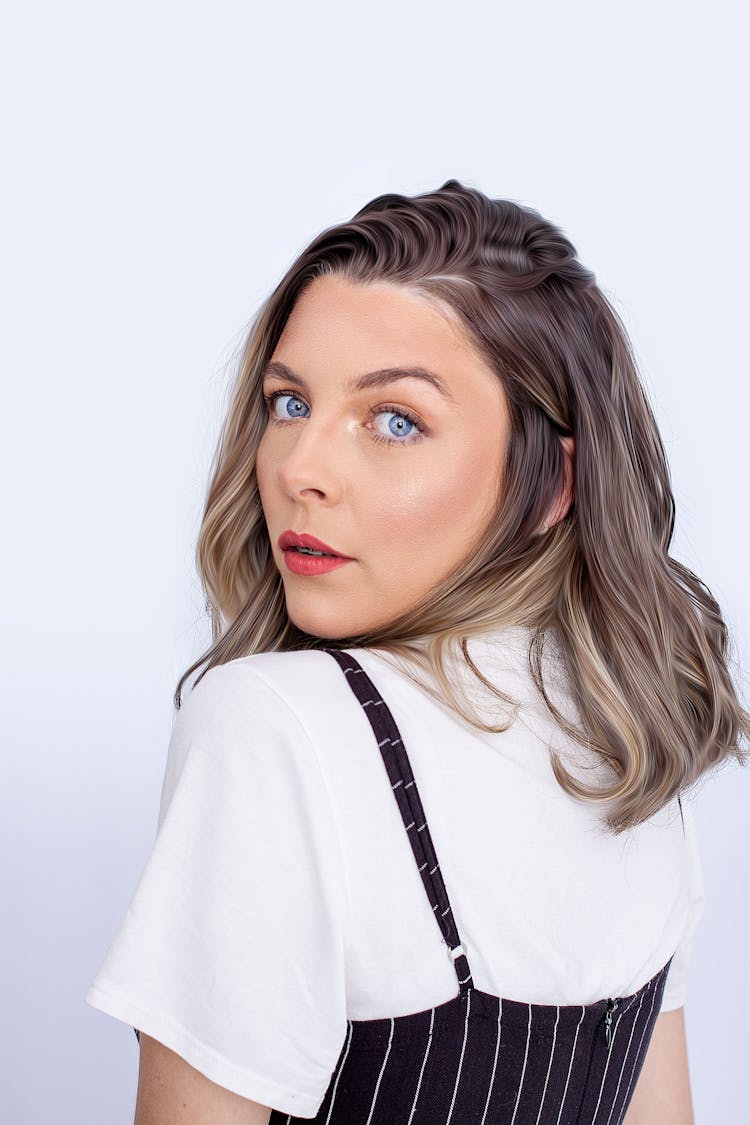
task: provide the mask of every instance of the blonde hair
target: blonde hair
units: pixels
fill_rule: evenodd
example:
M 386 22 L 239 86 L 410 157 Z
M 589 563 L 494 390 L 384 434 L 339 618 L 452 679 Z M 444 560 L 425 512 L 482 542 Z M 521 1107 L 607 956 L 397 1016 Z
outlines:
M 179 709 L 184 682 L 194 672 L 257 652 L 331 647 L 331 639 L 304 634 L 287 616 L 282 580 L 272 556 L 257 486 L 254 457 L 267 422 L 261 378 L 296 300 L 312 279 L 331 273 L 361 284 L 380 280 L 408 286 L 435 301 L 458 320 L 505 390 L 512 423 L 501 499 L 492 525 L 452 575 L 384 629 L 334 640 L 337 647 L 375 647 L 391 655 L 410 677 L 480 730 L 505 730 L 508 724 L 488 724 L 471 711 L 446 666 L 446 651 L 457 641 L 477 677 L 466 639 L 516 625 L 530 628 L 529 670 L 549 712 L 568 735 L 592 748 L 612 768 L 612 784 L 589 786 L 573 776 L 551 750 L 554 773 L 563 790 L 581 800 L 608 805 L 605 823 L 617 834 L 647 819 L 725 759 L 748 764 L 738 740 L 750 736 L 750 715 L 740 704 L 728 668 L 728 632 L 716 601 L 698 577 L 669 554 L 676 511 L 664 448 L 640 379 L 625 328 L 564 234 L 534 210 L 449 180 L 438 190 L 413 197 L 389 193 L 375 198 L 348 221 L 325 230 L 299 255 L 250 326 L 215 456 L 197 546 L 197 565 L 213 627 L 213 645 L 181 677 L 174 696 Z M 547 694 L 541 669 L 545 638 L 554 636 L 581 727 L 562 716 Z M 566 515 L 546 533 L 538 534 L 563 480 L 562 434 L 575 438 L 575 497 Z M 484 681 L 499 698 L 508 698 L 499 688 Z

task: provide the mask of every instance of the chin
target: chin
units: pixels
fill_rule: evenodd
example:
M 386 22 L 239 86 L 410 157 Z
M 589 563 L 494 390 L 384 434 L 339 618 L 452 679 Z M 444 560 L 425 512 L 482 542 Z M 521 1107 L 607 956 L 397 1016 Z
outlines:
M 371 627 L 369 623 L 356 620 L 343 620 L 337 615 L 334 620 L 328 615 L 319 614 L 301 609 L 297 610 L 287 604 L 287 614 L 290 620 L 297 628 L 310 635 L 326 640 L 335 641 L 368 632 Z

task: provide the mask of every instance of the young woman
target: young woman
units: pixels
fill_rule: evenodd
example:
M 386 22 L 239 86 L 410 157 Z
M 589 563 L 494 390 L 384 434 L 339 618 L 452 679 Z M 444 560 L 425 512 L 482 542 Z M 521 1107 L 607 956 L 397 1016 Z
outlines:
M 728 670 L 728 632 L 715 599 L 697 577 L 669 555 L 675 507 L 664 450 L 621 323 L 565 235 L 535 211 L 451 181 L 414 199 L 388 193 L 312 241 L 271 295 L 250 331 L 211 475 L 197 557 L 214 624 L 213 647 L 180 679 L 155 843 L 128 911 L 86 1000 L 135 1028 L 141 1044 L 136 1125 L 321 1122 L 327 1125 L 636 1125 L 692 1122 L 683 1015 L 691 940 L 704 902 L 691 799 L 699 779 L 724 760 L 747 761 L 739 742 L 750 726 Z M 182 701 L 185 680 L 203 665 L 194 687 Z

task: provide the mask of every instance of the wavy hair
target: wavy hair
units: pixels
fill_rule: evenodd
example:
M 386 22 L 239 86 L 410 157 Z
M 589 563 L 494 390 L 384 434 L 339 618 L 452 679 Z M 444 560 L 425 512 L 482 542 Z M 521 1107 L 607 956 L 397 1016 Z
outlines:
M 568 771 L 550 747 L 555 778 L 566 792 L 580 800 L 607 805 L 605 823 L 615 835 L 644 821 L 725 760 L 748 764 L 739 740 L 750 736 L 750 714 L 741 707 L 730 673 L 729 634 L 716 601 L 702 580 L 669 554 L 676 510 L 664 449 L 623 324 L 564 233 L 528 206 L 488 196 L 451 178 L 440 189 L 411 197 L 391 193 L 378 196 L 345 222 L 326 229 L 298 256 L 252 322 L 244 344 L 213 463 L 196 550 L 197 565 L 212 623 L 212 646 L 182 674 L 174 695 L 178 709 L 185 680 L 193 673 L 257 652 L 329 647 L 332 640 L 303 633 L 287 616 L 282 580 L 273 558 L 257 486 L 255 459 L 267 421 L 261 378 L 298 296 L 317 276 L 334 274 L 361 284 L 382 280 L 411 288 L 461 323 L 467 339 L 495 372 L 505 392 L 511 423 L 502 497 L 486 535 L 451 576 L 382 630 L 334 639 L 338 647 L 375 647 L 389 655 L 418 683 L 480 730 L 505 731 L 510 723 L 489 724 L 472 712 L 447 668 L 447 647 L 457 642 L 470 669 L 500 700 L 511 698 L 484 678 L 466 649 L 469 638 L 515 625 L 529 628 L 528 668 L 548 711 L 561 728 L 611 767 L 611 781 L 603 786 L 586 785 Z M 545 641 L 553 639 L 576 709 L 577 724 L 563 715 L 547 694 L 542 663 Z M 563 434 L 575 437 L 574 497 L 566 514 L 547 531 L 538 531 L 560 491 L 564 470 Z

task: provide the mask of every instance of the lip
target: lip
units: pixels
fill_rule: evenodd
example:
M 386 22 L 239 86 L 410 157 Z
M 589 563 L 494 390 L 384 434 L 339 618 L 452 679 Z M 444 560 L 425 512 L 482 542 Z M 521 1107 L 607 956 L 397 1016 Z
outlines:
M 292 549 L 288 549 L 283 552 L 284 562 L 287 570 L 296 575 L 308 577 L 323 575 L 346 566 L 347 562 L 354 560 L 340 556 L 312 555 Z
M 351 557 L 345 555 L 313 536 L 307 533 L 298 534 L 291 530 L 284 530 L 277 540 L 280 549 L 285 551 L 295 547 L 305 547 L 323 552 L 328 555 L 343 559 L 350 559 Z

